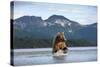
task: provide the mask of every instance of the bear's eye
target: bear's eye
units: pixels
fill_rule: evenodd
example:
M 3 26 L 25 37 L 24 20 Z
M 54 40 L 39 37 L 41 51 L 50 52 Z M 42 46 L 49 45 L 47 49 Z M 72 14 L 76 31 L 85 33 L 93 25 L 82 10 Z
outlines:
M 60 49 L 62 49 L 61 46 Z

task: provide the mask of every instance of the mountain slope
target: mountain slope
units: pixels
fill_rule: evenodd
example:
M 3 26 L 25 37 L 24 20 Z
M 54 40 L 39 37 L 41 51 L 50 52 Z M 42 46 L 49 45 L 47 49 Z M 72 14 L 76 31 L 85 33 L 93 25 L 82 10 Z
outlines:
M 64 16 L 57 15 L 53 15 L 48 18 L 49 19 L 44 20 L 40 17 L 32 16 L 24 16 L 19 18 L 15 20 L 14 21 L 14 31 L 18 31 L 14 34 L 17 34 L 17 36 L 20 36 L 20 33 L 22 36 L 22 34 L 26 36 L 30 36 L 31 34 L 31 36 L 43 38 L 44 37 L 45 39 L 45 36 L 48 38 L 52 37 L 51 38 L 58 32 L 65 32 L 65 34 L 66 38 L 77 39 L 81 38 L 96 39 L 96 25 L 97 25 L 96 23 L 91 25 L 85 26 L 82 25 L 77 22 L 76 22 L 64 17 Z
M 25 16 L 15 19 L 13 23 L 13 27 L 14 31 L 13 30 L 14 41 L 14 45 L 15 43 L 18 48 L 20 45 L 22 48 L 23 43 L 24 44 L 28 45 L 26 47 L 30 45 L 31 48 L 33 46 L 30 44 L 34 44 L 34 47 L 37 47 L 38 44 L 40 48 L 41 47 L 44 45 L 44 46 L 48 47 L 49 45 L 49 48 L 52 44 L 52 41 L 54 37 L 57 32 L 64 32 L 65 34 L 65 36 L 67 40 L 72 40 L 72 41 L 69 41 L 72 42 L 73 41 L 73 44 L 74 42 L 74 44 L 71 46 L 78 45 L 79 43 L 82 44 L 83 42 L 87 42 L 87 44 L 89 40 L 90 43 L 90 41 L 94 43 L 91 43 L 94 45 L 96 45 L 97 37 L 97 23 L 92 24 L 88 25 L 82 25 L 77 22 L 71 20 L 63 16 L 59 15 L 53 15 L 48 18 L 49 19 L 44 20 L 40 17 L 34 16 Z M 75 44 L 75 43 L 76 42 L 78 43 Z M 90 44 L 88 44 L 88 45 L 92 45 Z M 77 41 L 74 41 L 73 40 L 75 40 Z M 41 45 L 42 43 L 43 45 Z M 86 43 L 85 45 L 87 45 Z M 18 45 L 19 43 L 19 46 Z

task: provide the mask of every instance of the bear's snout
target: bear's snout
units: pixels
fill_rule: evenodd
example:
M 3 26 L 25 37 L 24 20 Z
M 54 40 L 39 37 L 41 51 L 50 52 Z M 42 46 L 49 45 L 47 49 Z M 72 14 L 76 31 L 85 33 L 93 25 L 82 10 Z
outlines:
M 63 50 L 67 50 L 67 47 L 64 47 Z

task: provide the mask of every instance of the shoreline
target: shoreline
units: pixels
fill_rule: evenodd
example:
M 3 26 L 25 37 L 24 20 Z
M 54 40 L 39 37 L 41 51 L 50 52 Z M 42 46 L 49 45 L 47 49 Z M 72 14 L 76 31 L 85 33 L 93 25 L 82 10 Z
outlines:
M 33 48 L 30 48 L 26 49 L 15 49 L 10 51 L 19 52 L 26 52 L 39 51 L 52 51 L 52 48 L 35 48 L 31 49 Z M 69 50 L 93 50 L 97 49 L 97 47 L 68 47 Z

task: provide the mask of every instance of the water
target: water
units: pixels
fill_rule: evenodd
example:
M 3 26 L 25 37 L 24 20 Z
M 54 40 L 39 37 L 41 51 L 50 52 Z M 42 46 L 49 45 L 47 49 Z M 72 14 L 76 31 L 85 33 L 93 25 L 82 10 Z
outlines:
M 52 49 L 51 48 L 47 48 L 35 49 L 15 49 L 14 52 L 14 65 L 17 66 L 28 65 L 32 65 L 47 64 L 62 63 L 66 63 L 79 62 L 83 62 L 96 61 L 97 59 L 97 48 L 95 47 L 71 47 L 73 48 L 69 48 L 68 55 L 60 56 L 56 57 L 58 56 L 53 56 L 52 53 Z

